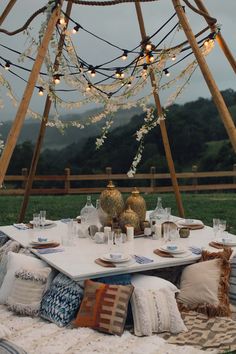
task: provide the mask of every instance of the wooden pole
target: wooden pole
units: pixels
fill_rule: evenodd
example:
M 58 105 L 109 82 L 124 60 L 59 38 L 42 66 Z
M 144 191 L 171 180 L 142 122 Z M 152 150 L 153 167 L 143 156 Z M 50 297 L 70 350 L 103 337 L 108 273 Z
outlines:
M 225 40 L 222 35 L 220 31 L 219 31 L 216 36 L 216 39 L 220 47 L 224 53 L 229 62 L 233 69 L 236 74 L 236 61 Z M 207 9 L 203 3 L 202 0 L 194 0 L 199 9 L 200 10 L 204 12 L 208 15 L 209 15 L 209 13 Z M 207 17 L 205 17 L 206 21 L 210 27 L 213 32 L 216 30 L 216 24 L 212 25 Z
M 180 3 L 180 0 L 172 0 L 174 6 L 179 19 L 179 21 L 184 31 L 198 63 L 201 70 L 204 78 L 212 95 L 214 101 L 222 120 L 232 145 L 236 153 L 236 129 L 233 121 L 229 111 L 220 92 L 212 75 L 205 60 L 204 56 L 201 51 L 199 47 L 195 37 L 192 31 L 187 18 L 183 9 Z
M 29 105 L 37 80 L 47 49 L 55 27 L 60 15 L 61 6 L 59 4 L 53 12 L 48 22 L 47 28 L 38 51 L 36 58 L 25 89 L 22 99 L 17 111 L 15 119 L 12 125 L 7 139 L 6 144 L 1 156 L 0 161 L 0 186 L 2 185 L 11 157 L 23 124 Z
M 2 15 L 0 17 L 0 27 L 8 15 L 15 4 L 16 2 L 16 0 L 10 0 L 2 13 Z
M 43 120 L 42 118 L 40 129 L 35 147 L 33 155 L 29 172 L 28 179 L 26 184 L 25 191 L 18 220 L 19 222 L 23 222 L 25 217 L 25 213 L 28 205 L 30 194 L 32 187 L 34 179 L 42 145 L 45 134 L 46 129 L 46 125 L 48 121 L 49 114 L 51 107 L 51 103 L 50 96 L 47 95 L 43 115 Z M 54 64 L 54 71 L 57 71 L 59 67 L 59 58 L 61 55 L 66 34 L 62 33 L 58 45 L 58 49 Z M 68 17 L 70 15 L 73 3 L 70 0 L 67 4 L 66 13 Z M 68 26 L 67 16 L 66 20 L 65 31 Z
M 171 177 L 173 187 L 177 204 L 178 209 L 180 217 L 184 217 L 184 210 L 183 206 L 180 192 L 177 179 L 173 160 L 171 151 L 167 132 L 165 122 L 164 120 L 160 120 L 160 128 L 164 147 L 167 161 Z M 163 113 L 156 85 L 155 74 L 150 66 L 150 76 L 151 82 L 153 89 L 153 94 L 158 114 L 159 117 L 163 116 Z M 141 7 L 139 1 L 136 1 L 135 4 L 138 21 L 143 42 L 147 39 L 144 22 L 142 14 Z

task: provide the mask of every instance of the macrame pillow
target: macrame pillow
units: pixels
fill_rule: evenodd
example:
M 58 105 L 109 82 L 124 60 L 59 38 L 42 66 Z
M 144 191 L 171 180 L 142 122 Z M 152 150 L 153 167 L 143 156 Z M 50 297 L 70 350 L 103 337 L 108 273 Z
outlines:
M 58 274 L 54 279 L 50 287 L 44 295 L 41 303 L 40 314 L 41 317 L 50 321 L 61 327 L 65 326 L 71 322 L 75 317 L 81 303 L 83 295 L 83 289 L 79 284 L 62 274 Z
M 2 340 L 2 339 L 10 336 L 11 332 L 7 327 L 0 323 L 0 340 Z M 1 350 L 0 352 L 1 354 Z
M 134 289 L 133 294 L 131 298 L 131 303 L 133 315 L 134 323 L 134 331 L 135 335 L 140 336 L 149 336 L 155 333 L 169 332 L 175 334 L 182 332 L 187 330 L 184 324 L 177 306 L 174 293 L 168 287 L 162 288 L 158 290 L 150 289 L 143 289 L 138 287 Z
M 19 252 L 20 248 L 20 244 L 18 242 L 9 240 L 9 241 L 6 242 L 5 245 L 0 248 L 0 288 L 1 288 L 4 278 L 7 272 L 8 253 L 11 251 L 16 253 Z
M 6 303 L 9 309 L 10 310 L 22 315 L 37 316 L 39 312 L 40 306 L 41 301 L 47 284 L 48 277 L 52 268 L 46 267 L 44 268 L 31 270 L 27 269 L 22 269 L 15 272 L 15 276 L 11 294 L 7 299 Z
M 185 310 L 194 310 L 207 315 L 210 317 L 217 316 L 230 316 L 229 295 L 229 287 L 230 265 L 229 259 L 232 253 L 232 249 L 224 249 L 223 251 L 213 252 L 203 251 L 201 261 L 198 263 L 187 266 L 183 271 L 181 278 L 180 289 L 177 299 L 178 300 L 180 309 Z

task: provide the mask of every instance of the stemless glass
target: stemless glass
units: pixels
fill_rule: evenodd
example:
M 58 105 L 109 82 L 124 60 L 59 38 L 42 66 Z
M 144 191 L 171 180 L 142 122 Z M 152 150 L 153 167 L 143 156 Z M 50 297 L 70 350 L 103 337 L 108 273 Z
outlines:
M 219 219 L 219 231 L 221 238 L 223 233 L 226 229 L 226 220 Z
M 40 225 L 42 229 L 44 229 L 46 221 L 46 210 L 41 210 L 40 213 Z
M 37 230 L 38 228 L 39 230 L 40 222 L 40 215 L 38 213 L 34 213 L 33 216 L 33 229 Z
M 219 231 L 219 221 L 221 221 L 217 218 L 213 218 L 213 227 L 214 237 L 217 238 L 217 235 Z

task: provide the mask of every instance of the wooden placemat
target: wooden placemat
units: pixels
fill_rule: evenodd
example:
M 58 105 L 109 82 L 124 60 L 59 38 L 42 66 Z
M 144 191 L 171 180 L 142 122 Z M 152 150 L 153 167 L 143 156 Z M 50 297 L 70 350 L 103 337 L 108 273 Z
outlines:
M 109 261 L 105 261 L 100 258 L 97 258 L 95 261 L 95 263 L 103 267 L 109 267 L 113 268 L 117 266 L 113 263 Z
M 153 252 L 157 255 L 163 257 L 169 258 L 173 258 L 175 257 L 171 254 L 167 252 L 157 249 L 156 248 Z
M 210 246 L 214 248 L 219 249 L 230 248 L 230 246 L 228 245 L 224 245 L 217 242 L 212 241 L 209 243 L 209 247 Z

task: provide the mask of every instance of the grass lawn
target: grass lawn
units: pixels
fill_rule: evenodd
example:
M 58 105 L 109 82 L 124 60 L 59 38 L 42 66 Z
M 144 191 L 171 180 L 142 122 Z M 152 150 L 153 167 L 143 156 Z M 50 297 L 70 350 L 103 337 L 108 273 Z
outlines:
M 236 234 L 236 193 L 193 194 L 183 193 L 182 196 L 186 217 L 200 219 L 207 225 L 211 226 L 213 217 L 226 219 L 231 232 Z M 32 219 L 32 214 L 46 208 L 47 211 L 47 219 L 57 219 L 70 217 L 73 218 L 80 214 L 80 211 L 86 202 L 86 195 L 67 195 L 65 196 L 31 196 L 26 215 L 25 222 L 27 222 Z M 0 225 L 7 225 L 17 221 L 23 197 L 21 196 L 0 196 Z M 172 215 L 178 215 L 174 194 L 168 193 L 164 194 L 161 194 L 163 205 L 165 207 L 172 207 Z M 144 195 L 147 205 L 147 209 L 151 209 L 155 208 L 157 197 L 157 195 L 147 194 Z M 94 204 L 99 195 L 92 195 L 92 200 Z M 128 197 L 124 194 L 124 198 Z

